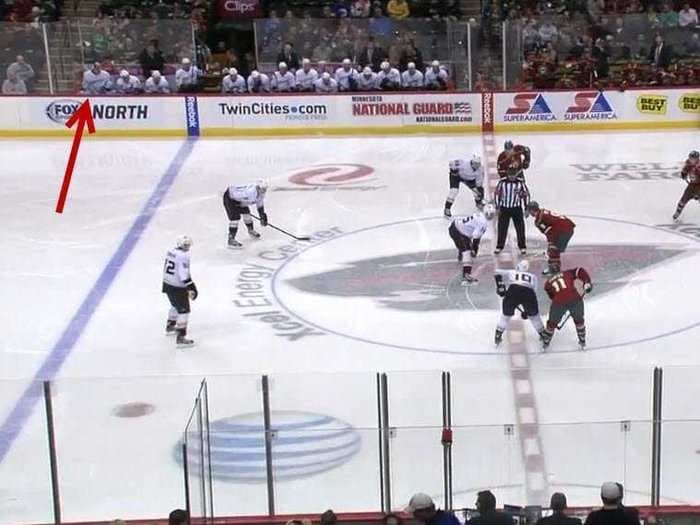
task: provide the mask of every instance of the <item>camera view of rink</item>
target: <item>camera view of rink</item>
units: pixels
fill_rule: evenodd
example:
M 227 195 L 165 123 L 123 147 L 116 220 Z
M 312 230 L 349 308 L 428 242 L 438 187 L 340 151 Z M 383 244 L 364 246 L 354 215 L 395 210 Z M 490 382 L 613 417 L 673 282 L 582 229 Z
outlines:
M 699 396 L 697 343 L 700 327 L 695 303 L 700 283 L 694 276 L 700 260 L 700 204 L 691 200 L 677 223 L 671 220 L 685 185 L 679 173 L 689 152 L 698 148 L 696 132 L 544 134 L 434 137 L 167 141 L 84 141 L 63 215 L 54 212 L 69 147 L 62 141 L 3 141 L 0 205 L 4 251 L 0 273 L 7 294 L 0 357 L 0 524 L 52 521 L 51 492 L 41 380 L 51 380 L 64 521 L 159 517 L 184 501 L 179 443 L 201 380 L 207 377 L 212 446 L 212 473 L 217 516 L 267 513 L 260 376 L 268 374 L 272 425 L 280 431 L 273 449 L 277 513 L 378 510 L 377 373 L 386 372 L 391 428 L 391 479 L 395 508 L 403 508 L 413 493 L 426 491 L 442 506 L 442 371 L 451 371 L 455 508 L 470 506 L 479 490 L 492 488 L 500 503 L 546 504 L 552 491 L 566 491 L 570 505 L 596 505 L 602 481 L 623 481 L 628 504 L 648 504 L 651 483 L 652 381 L 654 367 L 664 367 L 664 423 L 661 503 L 697 503 Z M 497 178 L 495 160 L 506 139 L 529 147 L 533 158 L 525 176 L 532 200 L 575 221 L 575 232 L 562 258 L 562 269 L 586 267 L 594 287 L 585 300 L 587 347 L 581 351 L 571 319 L 558 330 L 546 352 L 529 322 L 516 313 L 497 348 L 493 339 L 502 304 L 493 277 L 496 268 L 511 268 L 524 259 L 539 277 L 538 298 L 545 322 L 550 303 L 542 288 L 546 239 L 526 217 L 526 255 L 520 254 L 512 227 L 502 254 L 497 256 L 494 226 L 490 224 L 471 266 L 476 282 L 462 286 L 462 268 L 442 210 L 449 190 L 449 161 L 479 155 L 487 171 L 485 200 L 490 201 Z M 182 234 L 191 237 L 191 273 L 199 294 L 191 304 L 188 333 L 196 345 L 180 349 L 165 333 L 169 304 L 161 289 L 164 256 Z M 261 239 L 251 238 L 241 223 L 237 236 L 241 249 L 227 249 L 229 221 L 221 200 L 227 186 L 266 181 L 265 211 L 271 224 L 310 241 L 297 241 L 255 221 Z M 454 217 L 476 213 L 473 193 L 463 185 L 450 211 Z

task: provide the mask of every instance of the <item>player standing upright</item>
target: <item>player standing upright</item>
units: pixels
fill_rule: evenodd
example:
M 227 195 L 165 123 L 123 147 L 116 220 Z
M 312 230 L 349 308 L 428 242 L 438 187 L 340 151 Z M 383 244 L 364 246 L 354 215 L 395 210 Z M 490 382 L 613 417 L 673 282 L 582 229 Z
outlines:
M 584 349 L 586 342 L 586 334 L 583 297 L 592 290 L 592 282 L 588 273 L 584 268 L 578 267 L 552 275 L 545 283 L 544 288 L 551 300 L 551 304 L 543 342 L 543 348 L 547 348 L 563 316 L 569 312 L 574 322 L 580 347 Z
M 673 220 L 677 222 L 684 208 L 689 201 L 693 199 L 700 199 L 700 152 L 693 150 L 690 153 L 681 172 L 681 177 L 686 181 L 687 185 L 677 205 L 676 211 L 673 216 Z
M 503 178 L 507 176 L 509 168 L 515 166 L 518 180 L 524 180 L 524 170 L 529 169 L 531 158 L 531 152 L 529 147 L 520 144 L 514 145 L 511 140 L 507 140 L 504 144 L 504 150 L 499 155 L 497 159 L 497 171 L 500 178 Z
M 509 320 L 514 314 L 516 309 L 520 307 L 523 318 L 528 318 L 540 337 L 544 340 L 546 333 L 539 312 L 538 300 L 536 295 L 537 277 L 529 271 L 529 264 L 527 260 L 522 260 L 516 266 L 516 270 L 496 270 L 494 278 L 497 286 L 497 294 L 503 298 L 502 305 L 502 311 L 495 332 L 495 344 L 500 345 Z
M 478 281 L 471 274 L 474 259 L 478 254 L 480 242 L 488 227 L 488 221 L 492 219 L 495 214 L 495 210 L 493 206 L 489 204 L 481 211 L 466 217 L 457 217 L 451 223 L 448 229 L 449 234 L 453 241 L 458 251 L 458 261 L 462 262 L 462 285 L 467 285 Z M 466 251 L 468 256 L 463 256 Z
M 192 346 L 195 341 L 186 338 L 188 319 L 190 311 L 189 299 L 195 300 L 198 295 L 197 288 L 191 277 L 190 270 L 190 258 L 189 251 L 192 245 L 192 240 L 187 236 L 180 236 L 175 248 L 167 252 L 163 272 L 162 292 L 166 294 L 171 304 L 166 325 L 166 334 L 177 334 L 176 345 L 180 347 Z
M 228 248 L 239 248 L 243 245 L 235 239 L 238 229 L 238 224 L 241 216 L 251 238 L 259 238 L 260 234 L 254 230 L 253 222 L 250 212 L 250 206 L 256 205 L 259 216 L 260 222 L 262 226 L 267 226 L 268 222 L 264 206 L 264 200 L 268 187 L 267 183 L 261 180 L 254 184 L 237 186 L 231 186 L 226 189 L 223 196 L 223 204 L 229 220 L 228 237 Z
M 465 184 L 474 194 L 476 207 L 480 208 L 483 207 L 484 191 L 483 185 L 484 175 L 480 157 L 475 154 L 470 160 L 464 159 L 460 159 L 454 160 L 449 163 L 449 190 L 444 207 L 444 215 L 451 218 L 451 208 L 459 192 L 460 184 Z
M 565 216 L 556 214 L 548 210 L 541 208 L 536 201 L 530 201 L 526 207 L 529 215 L 535 218 L 535 226 L 546 236 L 548 244 L 548 267 L 542 274 L 547 275 L 559 272 L 561 268 L 561 254 L 565 251 L 574 232 L 575 224 L 572 220 Z

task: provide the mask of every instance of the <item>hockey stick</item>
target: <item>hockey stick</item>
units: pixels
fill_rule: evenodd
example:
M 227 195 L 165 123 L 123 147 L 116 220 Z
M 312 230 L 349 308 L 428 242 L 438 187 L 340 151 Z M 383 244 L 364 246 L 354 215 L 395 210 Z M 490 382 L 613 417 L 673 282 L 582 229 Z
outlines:
M 309 241 L 311 240 L 310 236 L 296 236 L 290 233 L 285 230 L 274 225 L 270 223 L 266 225 L 296 240 L 301 241 Z M 249 215 L 260 222 L 260 218 L 252 214 Z
M 561 330 L 564 326 L 571 316 L 571 314 L 568 310 L 565 315 L 559 323 L 556 328 L 558 329 L 556 330 Z

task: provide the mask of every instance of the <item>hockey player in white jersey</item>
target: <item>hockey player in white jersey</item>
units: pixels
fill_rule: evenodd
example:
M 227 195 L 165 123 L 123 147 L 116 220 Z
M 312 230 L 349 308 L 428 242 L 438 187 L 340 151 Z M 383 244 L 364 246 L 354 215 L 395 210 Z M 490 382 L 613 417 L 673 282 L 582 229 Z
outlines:
M 528 318 L 541 339 L 545 336 L 546 332 L 539 314 L 538 300 L 536 295 L 537 283 L 537 278 L 535 274 L 529 272 L 529 264 L 527 260 L 522 260 L 516 266 L 515 270 L 496 270 L 495 277 L 497 288 L 497 294 L 503 298 L 502 305 L 502 312 L 497 323 L 494 340 L 496 345 L 500 344 L 509 320 L 514 314 L 516 309 L 520 309 L 523 320 Z
M 156 70 L 153 70 L 150 77 L 145 81 L 144 87 L 144 91 L 149 94 L 166 94 L 170 93 L 170 87 L 168 82 L 166 78 L 162 76 L 160 72 Z
M 476 206 L 480 209 L 484 204 L 484 190 L 483 185 L 484 175 L 480 157 L 474 154 L 470 160 L 464 159 L 457 159 L 449 162 L 449 190 L 444 207 L 444 214 L 447 218 L 452 216 L 451 209 L 459 192 L 460 185 L 465 184 L 473 192 Z
M 190 307 L 189 300 L 196 300 L 198 293 L 197 288 L 192 279 L 190 271 L 190 258 L 189 251 L 192 245 L 192 240 L 187 236 L 180 236 L 177 241 L 176 248 L 168 251 L 166 255 L 163 271 L 163 277 L 162 292 L 166 294 L 171 305 L 168 315 L 166 326 L 166 334 L 177 334 L 176 343 L 178 347 L 192 346 L 194 341 L 186 337 Z
M 222 82 L 222 93 L 243 94 L 247 92 L 247 88 L 245 80 L 243 76 L 239 75 L 236 68 L 230 67 L 228 74 L 224 78 Z
M 311 65 L 311 61 L 307 58 L 302 59 L 302 67 L 296 71 L 296 82 L 297 90 L 301 92 L 313 92 L 315 87 L 315 83 L 318 78 L 318 72 Z
M 323 93 L 327 93 L 338 92 L 338 84 L 336 80 L 331 77 L 330 73 L 324 72 L 321 76 L 315 83 L 315 88 L 316 92 Z
M 138 77 L 130 74 L 128 70 L 124 69 L 120 71 L 120 75 L 115 84 L 117 93 L 122 94 L 134 94 L 142 92 L 142 84 Z
M 260 73 L 256 70 L 252 71 L 247 80 L 248 90 L 251 93 L 270 92 L 270 80 L 268 76 L 264 73 Z
M 250 237 L 258 239 L 261 235 L 254 229 L 253 222 L 250 212 L 250 206 L 256 205 L 261 225 L 267 227 L 268 221 L 264 206 L 264 200 L 268 187 L 266 182 L 259 180 L 254 184 L 235 186 L 229 186 L 225 191 L 223 197 L 223 204 L 229 221 L 228 234 L 228 248 L 239 248 L 243 245 L 235 239 L 239 221 L 242 217 L 248 231 Z
M 414 62 L 409 62 L 407 66 L 407 70 L 401 74 L 402 81 L 402 85 L 405 90 L 420 90 L 423 88 L 424 80 L 423 73 L 417 70 Z
M 358 91 L 372 91 L 377 89 L 377 74 L 373 72 L 370 66 L 365 66 L 362 72 L 358 78 Z
M 294 74 L 288 70 L 288 65 L 284 62 L 280 62 L 278 65 L 278 71 L 274 72 L 271 81 L 272 90 L 276 92 L 290 92 L 295 90 L 296 86 L 296 80 Z
M 106 71 L 101 68 L 101 64 L 99 62 L 95 62 L 92 67 L 92 68 L 84 72 L 83 76 L 82 87 L 84 93 L 92 95 L 108 92 L 112 87 L 111 75 Z
M 439 61 L 436 60 L 431 63 L 431 66 L 426 71 L 424 77 L 424 83 L 426 88 L 432 90 L 443 90 L 447 89 L 449 76 L 447 70 L 442 67 Z
M 357 85 L 359 74 L 352 66 L 352 62 L 348 57 L 342 60 L 342 66 L 335 71 L 335 79 L 337 82 L 339 91 L 354 91 L 357 89 Z
M 398 90 L 401 85 L 401 77 L 399 71 L 391 66 L 388 61 L 383 61 L 380 66 L 380 70 L 377 76 L 377 85 L 380 90 Z
M 448 232 L 454 243 L 458 251 L 458 261 L 462 262 L 462 285 L 465 286 L 477 281 L 477 279 L 471 275 L 474 258 L 477 257 L 481 240 L 488 228 L 488 222 L 495 216 L 495 209 L 492 204 L 487 204 L 483 210 L 466 217 L 456 217 L 451 223 L 448 229 Z
M 181 62 L 181 67 L 177 69 L 174 77 L 176 89 L 179 92 L 189 93 L 197 91 L 202 74 L 201 70 L 191 63 L 190 58 L 183 58 Z

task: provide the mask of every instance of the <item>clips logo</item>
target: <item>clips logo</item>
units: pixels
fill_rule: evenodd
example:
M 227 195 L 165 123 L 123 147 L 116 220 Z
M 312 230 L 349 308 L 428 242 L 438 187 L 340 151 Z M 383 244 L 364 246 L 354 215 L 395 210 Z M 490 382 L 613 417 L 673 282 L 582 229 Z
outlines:
M 660 95 L 647 95 L 638 95 L 636 104 L 637 108 L 640 113 L 650 114 L 665 115 L 667 111 L 667 97 Z
M 504 122 L 521 122 L 544 121 L 552 121 L 556 119 L 545 99 L 542 94 L 536 93 L 525 93 L 523 94 L 516 94 L 513 99 L 513 103 L 511 107 L 507 109 L 504 118 Z
M 574 101 L 574 105 L 569 107 L 564 116 L 565 120 L 571 121 L 584 120 L 607 120 L 616 119 L 617 117 L 612 107 L 605 96 L 602 91 L 592 91 L 588 92 L 580 92 L 575 94 Z

